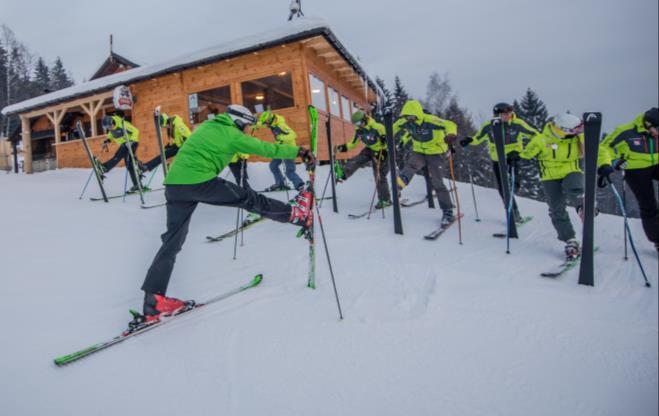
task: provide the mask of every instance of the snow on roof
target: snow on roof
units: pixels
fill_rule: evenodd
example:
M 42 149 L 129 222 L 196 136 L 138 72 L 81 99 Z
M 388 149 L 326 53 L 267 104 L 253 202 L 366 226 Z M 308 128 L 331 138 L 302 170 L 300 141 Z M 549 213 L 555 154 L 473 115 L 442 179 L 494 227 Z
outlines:
M 331 31 L 328 24 L 321 18 L 300 18 L 268 31 L 261 33 L 225 42 L 221 44 L 184 55 L 159 64 L 143 66 L 76 85 L 57 91 L 7 106 L 2 110 L 2 114 L 7 115 L 26 112 L 30 110 L 43 107 L 75 98 L 107 91 L 121 84 L 128 84 L 193 67 L 240 55 L 280 44 L 294 41 L 318 35 L 323 35 L 334 45 L 360 76 L 365 78 L 370 86 L 376 91 L 376 86 L 367 76 L 362 67 Z

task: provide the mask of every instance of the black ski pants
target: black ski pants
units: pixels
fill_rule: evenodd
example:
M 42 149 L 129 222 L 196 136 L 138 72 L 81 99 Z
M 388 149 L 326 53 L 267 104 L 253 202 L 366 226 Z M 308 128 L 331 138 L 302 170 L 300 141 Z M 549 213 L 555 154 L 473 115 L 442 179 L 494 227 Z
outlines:
M 167 185 L 165 191 L 167 215 L 167 231 L 161 235 L 162 244 L 149 269 L 142 287 L 144 292 L 165 295 L 175 262 L 176 258 L 184 243 L 187 235 L 192 214 L 199 203 L 222 206 L 239 207 L 279 222 L 288 222 L 291 214 L 291 206 L 278 200 L 268 198 L 250 189 L 243 189 L 237 185 L 219 178 L 215 178 L 206 182 L 192 185 Z
M 659 213 L 657 197 L 653 183 L 659 181 L 659 164 L 651 167 L 640 169 L 631 169 L 625 171 L 625 181 L 634 194 L 639 205 L 643 229 L 648 239 L 656 245 L 659 241 Z
M 115 167 L 123 159 L 128 170 L 133 186 L 137 186 L 137 180 L 135 176 L 135 170 L 133 166 L 133 162 L 125 142 L 119 146 L 117 151 L 111 159 L 102 164 L 105 171 L 109 171 Z M 130 142 L 132 151 L 136 159 L 137 159 L 136 153 L 139 143 L 135 142 Z
M 156 156 L 145 164 L 145 166 L 147 171 L 151 171 L 161 164 L 163 158 L 159 155 Z M 178 153 L 179 149 L 176 145 L 168 145 L 164 148 L 165 158 L 166 160 L 173 157 Z
M 391 201 L 391 196 L 387 179 L 387 175 L 389 171 L 389 165 L 386 151 L 374 151 L 367 147 L 366 147 L 354 157 L 348 160 L 343 168 L 346 180 L 351 176 L 360 168 L 371 162 L 374 176 L 376 179 L 376 187 L 379 200 L 386 201 Z
M 492 161 L 492 164 L 495 176 L 498 191 L 504 203 L 506 210 L 508 209 L 508 205 L 509 201 L 505 201 L 502 186 L 501 176 L 499 168 L 499 161 Z M 519 190 L 521 183 L 519 173 L 519 167 L 517 163 L 511 163 L 507 159 L 508 176 L 510 181 L 513 170 L 515 173 L 515 189 L 510 191 L 515 193 Z M 513 215 L 515 220 L 518 222 L 521 218 L 515 198 L 513 197 Z

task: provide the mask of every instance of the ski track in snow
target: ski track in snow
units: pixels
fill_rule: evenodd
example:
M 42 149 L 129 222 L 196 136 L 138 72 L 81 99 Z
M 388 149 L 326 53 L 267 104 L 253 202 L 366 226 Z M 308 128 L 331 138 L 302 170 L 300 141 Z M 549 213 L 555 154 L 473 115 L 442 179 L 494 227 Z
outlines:
M 596 220 L 595 288 L 577 286 L 578 267 L 557 279 L 540 278 L 540 273 L 562 262 L 562 244 L 556 238 L 544 203 L 518 198 L 522 214 L 535 217 L 519 230 L 520 239 L 511 241 L 511 254 L 505 254 L 505 240 L 490 237 L 505 228 L 502 203 L 495 189 L 476 188 L 482 222 L 475 222 L 469 184 L 460 183 L 464 245 L 459 245 L 457 223 L 436 241 L 425 241 L 422 236 L 438 225 L 441 212 L 424 204 L 402 210 L 405 236 L 393 234 L 392 210 L 355 220 L 346 215 L 367 209 L 374 184 L 370 169 L 363 169 L 338 188 L 340 214 L 333 214 L 331 202 L 321 208 L 345 319 L 339 322 L 320 232 L 317 226 L 316 256 L 317 290 L 306 289 L 308 242 L 295 238 L 295 227 L 268 221 L 248 229 L 233 261 L 233 238 L 209 245 L 204 238 L 234 228 L 236 209 L 200 205 L 193 216 L 187 240 L 177 260 L 168 295 L 202 300 L 246 283 L 255 273 L 264 273 L 262 285 L 63 368 L 55 368 L 51 359 L 118 334 L 129 320 L 128 308 L 140 308 L 143 295 L 139 288 L 165 229 L 165 207 L 142 210 L 136 197 L 104 203 L 87 200 L 98 192 L 92 182 L 83 200 L 77 200 L 89 170 L 67 169 L 32 175 L 0 175 L 0 188 L 5 196 L 0 209 L 0 267 L 3 284 L 0 294 L 0 312 L 5 316 L 0 368 L 0 410 L 7 415 L 61 414 L 74 415 L 156 414 L 291 415 L 657 415 L 658 361 L 657 255 L 644 237 L 639 220 L 631 220 L 633 235 L 653 288 L 646 289 L 630 249 L 628 262 L 622 259 L 622 218 L 601 214 Z M 259 190 L 273 181 L 265 163 L 249 166 L 250 184 Z M 125 170 L 114 169 L 106 181 L 109 194 L 121 193 Z M 420 199 L 426 190 L 422 178 L 417 177 L 403 193 L 408 199 Z M 163 202 L 163 192 L 144 195 L 147 204 Z M 317 182 L 324 184 L 328 168 L 320 167 Z M 571 208 L 572 223 L 578 227 L 578 218 Z M 284 199 L 284 193 L 267 196 Z

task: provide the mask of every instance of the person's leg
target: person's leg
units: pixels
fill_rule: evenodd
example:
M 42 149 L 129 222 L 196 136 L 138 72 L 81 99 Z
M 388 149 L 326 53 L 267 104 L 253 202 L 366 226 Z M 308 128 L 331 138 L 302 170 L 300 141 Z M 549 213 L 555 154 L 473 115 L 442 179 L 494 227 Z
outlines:
M 391 201 L 391 195 L 389 190 L 389 186 L 387 180 L 387 175 L 389 171 L 389 165 L 388 161 L 387 152 L 375 152 L 375 157 L 373 161 L 373 172 L 374 176 L 377 180 L 376 187 L 379 201 Z M 376 160 L 379 154 L 381 154 L 380 161 Z
M 513 191 L 511 188 L 511 192 L 513 192 L 513 216 L 515 221 L 519 222 L 522 220 L 517 204 L 514 194 L 518 193 L 521 186 L 520 168 L 518 163 L 513 163 L 507 162 L 508 170 L 508 174 L 510 178 L 514 171 L 515 177 L 515 187 Z M 499 191 L 501 195 L 502 193 L 501 188 Z M 507 202 L 506 205 L 507 208 Z
M 269 167 L 274 177 L 276 187 L 277 186 L 281 186 L 281 187 L 285 186 L 286 183 L 284 178 L 281 172 L 279 167 L 282 162 L 282 159 L 272 159 L 269 165 Z
M 426 161 L 432 184 L 437 196 L 438 201 L 441 209 L 444 211 L 452 210 L 453 206 L 448 189 L 446 187 L 443 181 L 440 165 L 443 155 L 425 155 Z
M 296 170 L 296 165 L 294 160 L 286 159 L 288 160 L 284 160 L 285 170 L 286 177 L 292 182 L 295 189 L 300 189 L 304 185 L 304 181 L 297 175 Z
M 114 168 L 126 155 L 128 151 L 125 144 L 121 144 L 118 149 L 112 158 L 102 164 L 103 170 L 107 172 Z
M 252 189 L 251 188 L 248 181 L 249 179 L 248 173 L 247 171 L 248 163 L 246 159 L 242 159 L 239 163 L 241 168 L 242 180 L 240 184 L 243 188 L 250 189 Z
M 650 168 L 627 170 L 625 172 L 625 180 L 635 196 L 639 206 L 643 229 L 648 239 L 656 244 L 659 240 L 659 211 L 657 205 L 657 197 L 655 192 L 653 180 L 659 180 L 659 166 L 649 167 Z
M 188 185 L 171 185 L 166 187 L 165 194 L 167 201 L 167 230 L 161 237 L 162 243 L 161 247 L 155 256 L 141 289 L 147 293 L 165 295 L 175 262 L 178 253 L 184 244 L 188 231 L 191 216 L 195 209 L 197 204 L 191 197 L 195 194 Z
M 358 169 L 366 165 L 372 158 L 373 154 L 369 148 L 364 148 L 354 157 L 348 160 L 343 167 L 344 177 L 343 179 L 345 180 L 352 176 Z
M 242 172 L 241 163 L 240 161 L 232 163 L 229 163 L 228 166 L 235 180 L 235 183 L 239 185 L 241 184 Z
M 566 201 L 563 189 L 562 179 L 556 180 L 548 180 L 542 182 L 544 189 L 549 209 L 549 215 L 553 225 L 557 233 L 558 239 L 564 242 L 576 237 L 574 236 L 576 235 L 566 210 Z
M 398 175 L 397 181 L 401 189 L 409 184 L 416 173 L 421 169 L 426 166 L 424 155 L 416 152 L 412 151 L 405 161 L 405 165 Z

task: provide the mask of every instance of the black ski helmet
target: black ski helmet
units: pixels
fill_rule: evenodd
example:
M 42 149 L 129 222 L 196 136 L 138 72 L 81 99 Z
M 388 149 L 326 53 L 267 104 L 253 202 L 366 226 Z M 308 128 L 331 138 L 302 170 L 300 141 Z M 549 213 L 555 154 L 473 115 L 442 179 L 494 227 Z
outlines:
M 659 128 L 659 108 L 655 107 L 653 107 L 644 113 L 644 115 L 643 119 L 645 124 L 648 128 L 652 127 Z
M 493 112 L 494 116 L 498 116 L 503 113 L 513 112 L 513 106 L 510 104 L 505 102 L 501 102 L 496 104 L 493 108 Z
M 111 130 L 114 126 L 113 116 L 107 115 L 102 118 L 102 127 L 107 130 Z

